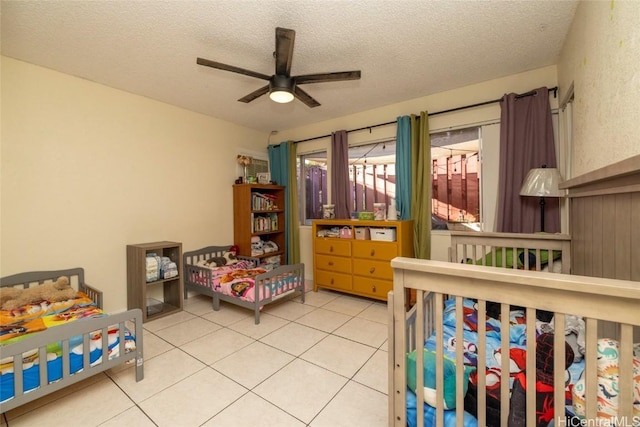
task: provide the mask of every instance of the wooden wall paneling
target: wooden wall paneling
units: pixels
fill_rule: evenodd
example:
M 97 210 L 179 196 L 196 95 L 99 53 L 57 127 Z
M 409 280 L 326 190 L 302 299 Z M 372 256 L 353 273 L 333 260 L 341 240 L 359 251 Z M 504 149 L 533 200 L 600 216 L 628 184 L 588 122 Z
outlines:
M 588 276 L 593 276 L 593 253 L 592 248 L 594 244 L 593 239 L 593 230 L 594 226 L 593 219 L 593 198 L 586 198 L 582 201 L 583 205 L 583 209 L 581 210 L 583 226 L 582 231 L 583 237 L 581 237 L 583 258 L 583 275 Z
M 640 281 L 640 154 L 561 183 L 560 188 L 567 189 L 570 200 L 570 222 L 569 227 L 572 238 L 572 274 L 585 275 L 588 270 L 592 276 Z M 598 322 L 598 337 L 619 338 L 619 329 L 608 322 Z M 633 329 L 634 342 L 640 341 L 640 326 Z M 586 224 L 584 218 L 590 214 L 590 223 Z M 587 210 L 587 199 L 593 200 Z M 585 240 L 590 240 L 592 244 L 587 244 Z M 593 231 L 588 233 L 587 226 Z M 593 264 L 589 269 L 588 263 Z
M 582 212 L 584 208 L 582 199 L 579 198 L 571 200 L 571 228 L 570 233 L 572 237 L 571 242 L 572 264 L 571 274 L 584 275 L 584 254 L 582 241 L 584 228 Z
M 603 214 L 603 198 L 599 196 L 592 198 L 592 217 L 591 221 L 592 225 L 592 234 L 591 251 L 592 255 L 590 260 L 592 276 L 599 277 L 603 277 L 603 246 L 604 242 L 603 223 L 604 219 Z
M 606 236 L 602 243 L 603 265 L 603 272 L 602 277 L 615 278 L 615 232 L 616 228 L 615 221 L 615 211 L 614 196 L 609 195 L 602 197 L 603 201 L 603 236 Z
M 631 226 L 630 230 L 631 252 L 630 256 L 631 258 L 631 280 L 636 281 L 640 281 L 640 193 L 632 193 L 631 198 Z
M 631 267 L 630 263 L 631 247 L 630 231 L 632 226 L 631 221 L 631 198 L 629 193 L 619 194 L 614 196 L 615 212 L 615 277 L 619 279 L 630 280 L 631 276 Z

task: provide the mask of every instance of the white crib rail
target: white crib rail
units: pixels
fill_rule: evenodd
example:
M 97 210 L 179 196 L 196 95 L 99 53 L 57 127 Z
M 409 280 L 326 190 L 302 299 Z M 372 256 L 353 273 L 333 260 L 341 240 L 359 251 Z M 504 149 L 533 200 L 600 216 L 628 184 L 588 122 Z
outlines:
M 397 258 L 391 261 L 394 269 L 394 290 L 389 293 L 389 346 L 390 380 L 389 397 L 389 426 L 406 426 L 406 353 L 422 346 L 433 331 L 441 337 L 444 298 L 456 298 L 456 324 L 462 324 L 462 297 L 479 299 L 479 314 L 486 310 L 486 301 L 501 303 L 501 331 L 508 331 L 509 305 L 525 306 L 527 319 L 535 318 L 537 308 L 555 313 L 554 321 L 556 330 L 564 330 L 565 314 L 585 318 L 586 330 L 586 363 L 586 420 L 595 420 L 597 416 L 597 370 L 595 361 L 597 356 L 598 325 L 603 321 L 616 326 L 617 335 L 612 337 L 620 341 L 619 417 L 631 423 L 633 419 L 633 339 L 640 331 L 640 284 L 636 282 L 460 264 L 404 258 Z M 554 340 L 554 402 L 564 402 L 564 370 L 565 343 L 563 334 L 556 334 Z M 436 386 L 437 390 L 436 425 L 443 426 L 443 340 L 436 340 Z M 535 425 L 535 389 L 535 375 L 528 375 L 526 387 L 527 425 Z M 526 372 L 535 372 L 535 328 L 527 327 L 527 345 Z M 478 372 L 485 372 L 485 322 L 478 322 Z M 486 425 L 484 375 L 480 375 L 477 391 L 479 425 Z M 509 382 L 501 381 L 501 424 L 506 426 L 509 409 Z M 406 289 L 415 290 L 417 303 L 409 313 L 405 312 Z M 456 400 L 456 424 L 462 426 L 463 397 L 460 393 Z M 424 402 L 423 375 L 417 375 L 417 402 Z M 417 425 L 422 427 L 424 415 L 423 405 L 417 404 Z M 456 366 L 462 366 L 463 346 L 456 346 Z M 422 357 L 416 357 L 416 372 L 422 372 L 424 365 Z M 563 410 L 555 413 L 556 426 L 562 425 Z M 502 339 L 502 352 L 508 354 L 509 339 Z M 509 358 L 502 358 L 503 372 L 509 372 Z M 457 341 L 462 343 L 462 328 L 457 328 Z M 457 389 L 461 390 L 463 377 L 457 375 Z

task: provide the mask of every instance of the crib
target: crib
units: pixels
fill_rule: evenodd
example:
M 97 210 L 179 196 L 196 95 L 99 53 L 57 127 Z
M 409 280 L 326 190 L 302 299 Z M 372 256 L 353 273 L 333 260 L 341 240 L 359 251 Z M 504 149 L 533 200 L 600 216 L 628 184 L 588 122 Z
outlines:
M 139 309 L 135 309 L 106 316 L 80 320 L 49 328 L 40 332 L 30 334 L 22 340 L 9 344 L 0 346 L 3 369 L 2 376 L 9 379 L 3 378 L 3 392 L 12 395 L 0 404 L 0 412 L 3 413 L 97 374 L 125 363 L 135 363 L 135 371 L 136 381 L 141 381 L 144 377 L 142 313 Z M 81 267 L 63 270 L 31 272 L 4 277 L 0 280 L 1 287 L 17 286 L 26 287 L 37 285 L 47 281 L 54 281 L 61 276 L 68 277 L 72 286 L 85 294 L 96 303 L 98 308 L 102 308 L 102 292 L 86 284 L 84 280 L 84 271 Z M 125 336 L 129 331 L 134 334 L 135 346 L 134 351 L 126 351 L 125 344 L 128 340 Z M 59 343 L 60 353 L 56 359 L 51 360 L 48 350 L 53 343 Z M 99 336 L 102 342 L 98 350 L 90 351 L 90 341 Z M 115 335 L 117 349 L 109 345 L 109 339 Z M 38 361 L 34 362 L 25 355 L 35 356 L 36 352 Z M 49 361 L 46 363 L 38 363 L 45 360 Z M 31 388 L 34 383 L 38 384 Z
M 215 283 L 217 274 L 216 270 L 198 265 L 199 261 L 222 257 L 230 250 L 231 245 L 224 246 L 208 246 L 197 250 L 185 252 L 183 256 L 184 276 L 184 298 L 188 298 L 189 291 L 194 292 L 212 297 L 212 304 L 214 311 L 218 311 L 220 307 L 220 300 L 253 310 L 256 325 L 260 323 L 260 312 L 263 306 L 278 301 L 300 291 L 302 303 L 305 301 L 305 293 L 304 264 L 283 265 L 269 271 L 265 270 L 256 275 L 252 275 L 251 280 L 253 289 L 251 298 L 241 298 L 237 296 L 227 294 L 216 289 Z M 259 267 L 259 259 L 250 257 L 238 256 L 239 260 L 250 264 L 254 268 Z
M 510 324 L 514 306 L 522 311 L 522 319 L 536 319 L 537 309 L 552 313 L 555 330 L 564 330 L 566 322 L 575 317 L 585 319 L 584 358 L 580 373 L 585 391 L 577 404 L 579 416 L 567 396 L 575 385 L 565 386 L 565 359 L 566 353 L 565 334 L 553 334 L 553 402 L 563 402 L 551 409 L 556 426 L 592 420 L 609 421 L 603 414 L 597 363 L 599 339 L 606 337 L 619 344 L 619 379 L 616 384 L 620 393 L 616 406 L 616 422 L 640 425 L 640 347 L 633 344 L 640 334 L 640 286 L 637 282 L 558 274 L 569 272 L 571 239 L 567 235 L 452 232 L 449 262 L 396 258 L 391 263 L 394 270 L 394 289 L 389 295 L 389 425 L 403 426 L 444 425 L 541 425 L 536 412 L 536 392 L 525 392 L 525 417 L 516 424 L 510 420 L 512 381 L 500 381 L 498 393 L 499 410 L 490 409 L 487 379 L 481 372 L 488 372 L 490 349 L 487 331 L 490 324 L 478 321 L 476 349 L 477 394 L 475 398 L 475 413 L 469 416 L 469 403 L 462 392 L 455 395 L 455 404 L 445 399 L 446 369 L 455 366 L 455 390 L 467 390 L 468 375 L 459 369 L 469 361 L 463 345 L 447 349 L 445 341 L 447 335 L 445 315 L 454 316 L 453 324 L 463 325 L 472 300 L 479 320 L 489 313 L 489 305 L 497 306 L 500 316 L 501 336 L 499 352 L 512 354 L 508 337 L 513 328 Z M 527 321 L 522 349 L 524 355 L 523 370 L 527 390 L 536 390 L 536 375 L 525 375 L 536 370 L 536 337 L 540 331 Z M 421 348 L 429 343 L 435 366 L 425 366 L 432 360 L 419 357 L 410 360 L 407 355 Z M 453 333 L 454 342 L 467 344 L 465 327 L 457 327 Z M 511 358 L 501 358 L 501 372 L 513 372 Z M 407 313 L 404 300 L 412 293 L 418 303 Z M 417 374 L 426 370 L 436 383 L 425 386 L 425 377 Z M 407 390 L 407 378 L 414 378 L 415 396 Z M 486 413 L 491 410 L 499 415 L 497 422 Z M 446 361 L 448 355 L 453 364 Z
M 524 307 L 527 320 L 535 318 L 537 309 L 554 312 L 555 330 L 562 330 L 567 316 L 572 315 L 585 319 L 584 381 L 586 389 L 583 420 L 604 419 L 599 411 L 598 374 L 596 365 L 600 320 L 617 324 L 617 336 L 611 337 L 619 342 L 619 367 L 617 421 L 633 425 L 640 424 L 637 402 L 639 382 L 638 359 L 634 360 L 634 336 L 640 325 L 640 288 L 636 282 L 482 266 L 402 258 L 392 260 L 394 271 L 394 289 L 389 295 L 390 373 L 389 382 L 390 412 L 389 425 L 407 426 L 407 353 L 420 348 L 434 331 L 437 336 L 443 336 L 443 308 L 447 299 L 456 305 L 456 323 L 463 324 L 463 298 L 473 298 L 478 300 L 478 319 L 486 310 L 488 301 L 500 303 L 502 334 L 509 330 L 509 307 L 513 305 Z M 416 420 L 408 425 L 463 425 L 465 404 L 463 393 L 456 394 L 455 410 L 444 410 L 443 396 L 444 372 L 444 346 L 442 340 L 435 339 L 435 375 L 436 403 L 432 416 L 428 416 L 425 424 L 425 405 L 416 404 Z M 554 367 L 553 384 L 554 402 L 564 402 L 554 408 L 555 425 L 567 425 L 565 405 L 565 334 L 554 334 Z M 538 425 L 536 415 L 535 375 L 526 375 L 526 426 Z M 526 327 L 526 372 L 536 372 L 536 327 Z M 477 425 L 487 425 L 485 377 L 478 374 L 477 413 Z M 510 388 L 508 380 L 500 383 L 500 425 L 507 425 L 510 407 Z M 484 358 L 487 340 L 483 322 L 478 322 L 477 371 L 484 373 L 487 363 Z M 415 364 L 416 402 L 424 402 L 424 377 L 417 374 L 425 369 L 424 360 L 418 357 Z M 404 309 L 406 289 L 415 290 L 418 303 L 408 314 Z M 463 365 L 463 345 L 455 348 L 455 362 L 458 367 Z M 464 375 L 457 374 L 456 390 L 464 390 Z M 502 372 L 510 372 L 509 358 L 502 358 Z M 456 333 L 457 342 L 463 342 L 463 328 L 457 328 Z M 508 351 L 509 340 L 502 341 L 503 355 Z

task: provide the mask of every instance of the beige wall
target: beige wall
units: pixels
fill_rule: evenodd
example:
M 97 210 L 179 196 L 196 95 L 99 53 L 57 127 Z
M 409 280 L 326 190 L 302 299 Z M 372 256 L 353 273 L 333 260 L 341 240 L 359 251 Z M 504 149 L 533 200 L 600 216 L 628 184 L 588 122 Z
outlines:
M 159 240 L 182 241 L 184 249 L 194 249 L 210 244 L 227 244 L 233 241 L 232 184 L 237 175 L 236 154 L 246 150 L 265 153 L 268 135 L 87 81 L 2 56 L 1 205 L 0 275 L 6 275 L 24 271 L 84 267 L 87 281 L 105 291 L 105 305 L 108 312 L 126 309 L 126 245 Z
M 573 126 L 572 175 L 576 176 L 616 162 L 640 153 L 640 1 L 582 1 L 579 5 L 571 28 L 564 45 L 558 67 L 559 86 L 566 94 L 573 83 L 575 97 L 573 112 Z
M 497 99 L 506 93 L 522 93 L 542 86 L 553 87 L 557 85 L 557 75 L 555 65 L 543 68 L 481 83 L 425 97 L 419 98 L 348 116 L 303 127 L 280 132 L 277 137 L 281 140 L 299 140 L 327 134 L 340 129 L 354 129 L 396 120 L 399 115 L 418 114 L 422 111 L 436 112 Z M 475 124 L 499 121 L 500 111 L 498 102 L 486 106 L 430 117 L 429 126 L 432 131 L 441 130 Z M 391 125 L 348 134 L 350 144 L 395 137 L 396 125 Z M 434 231 L 432 239 L 432 259 L 447 260 L 450 242 L 448 232 Z M 311 232 L 310 227 L 301 227 L 301 260 L 308 266 L 307 275 L 311 279 L 313 266 Z M 488 173 L 490 184 L 497 189 L 498 147 L 483 147 L 487 153 L 492 152 L 494 157 L 483 160 L 483 167 Z M 308 142 L 299 143 L 297 149 L 299 154 L 325 149 L 330 153 L 330 138 L 324 138 Z M 493 206 L 496 202 L 496 194 L 489 192 L 483 196 L 484 202 Z M 552 108 L 557 108 L 559 100 L 550 95 L 550 104 Z

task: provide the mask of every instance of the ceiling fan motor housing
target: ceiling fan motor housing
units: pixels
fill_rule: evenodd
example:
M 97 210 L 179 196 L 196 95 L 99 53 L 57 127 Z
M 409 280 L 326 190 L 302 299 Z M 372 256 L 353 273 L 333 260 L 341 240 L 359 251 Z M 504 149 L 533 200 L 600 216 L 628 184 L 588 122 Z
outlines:
M 270 92 L 275 91 L 285 91 L 293 93 L 295 86 L 295 84 L 292 78 L 282 75 L 273 75 L 269 81 L 269 86 Z

